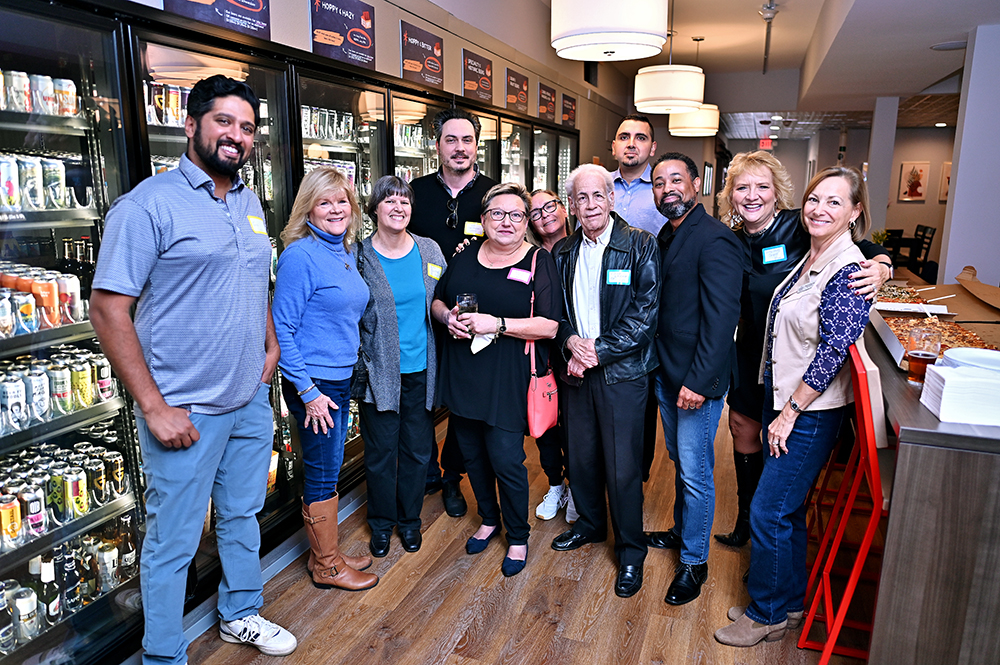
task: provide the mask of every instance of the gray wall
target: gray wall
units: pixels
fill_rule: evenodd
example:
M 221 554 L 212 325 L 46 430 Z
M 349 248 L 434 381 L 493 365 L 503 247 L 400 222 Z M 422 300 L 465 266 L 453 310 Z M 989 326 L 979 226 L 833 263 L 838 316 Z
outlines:
M 796 208 L 800 205 L 802 193 L 804 192 L 806 183 L 806 173 L 809 151 L 809 140 L 776 140 L 773 144 L 772 154 L 785 168 L 788 173 L 794 188 L 794 198 Z M 730 139 L 728 143 L 728 148 L 734 155 L 741 152 L 755 151 L 759 148 L 756 140 L 738 140 Z

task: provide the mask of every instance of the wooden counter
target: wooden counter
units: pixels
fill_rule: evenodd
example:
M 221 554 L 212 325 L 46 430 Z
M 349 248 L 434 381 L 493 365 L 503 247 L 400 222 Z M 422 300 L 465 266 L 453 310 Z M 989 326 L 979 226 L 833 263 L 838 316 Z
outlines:
M 924 665 L 1000 663 L 1000 427 L 975 426 L 941 422 L 919 402 L 920 388 L 909 385 L 905 373 L 898 368 L 871 327 L 866 332 L 866 350 L 880 368 L 887 418 L 900 439 L 869 661 L 874 664 Z M 946 300 L 961 322 L 975 303 L 955 303 L 963 296 Z M 933 298 L 963 287 L 949 284 L 921 294 Z

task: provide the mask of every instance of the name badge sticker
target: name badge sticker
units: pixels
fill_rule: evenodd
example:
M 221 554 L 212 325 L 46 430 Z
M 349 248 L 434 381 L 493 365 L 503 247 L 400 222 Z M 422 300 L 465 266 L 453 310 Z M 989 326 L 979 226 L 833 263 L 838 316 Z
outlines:
M 482 237 L 484 234 L 482 223 L 478 222 L 467 221 L 464 225 L 464 234 L 468 236 L 473 236 Z
M 509 272 L 507 279 L 521 282 L 525 284 L 529 283 L 531 279 L 531 271 L 512 267 Z
M 428 276 L 435 280 L 439 280 L 442 274 L 443 270 L 441 266 L 431 263 L 427 263 L 427 272 Z
M 631 270 L 607 270 L 607 279 L 606 283 L 609 285 L 631 285 Z
M 267 230 L 265 221 L 262 218 L 254 216 L 248 216 L 247 218 L 253 232 L 259 234 L 267 235 Z
M 764 264 L 768 264 L 780 262 L 786 260 L 787 256 L 785 244 L 782 244 L 764 248 L 762 251 Z

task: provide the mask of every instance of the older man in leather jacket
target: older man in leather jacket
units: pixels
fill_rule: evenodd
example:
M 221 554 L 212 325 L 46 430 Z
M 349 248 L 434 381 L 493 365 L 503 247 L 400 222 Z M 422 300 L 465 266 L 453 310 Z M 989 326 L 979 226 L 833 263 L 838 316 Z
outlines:
M 642 528 L 642 499 L 643 416 L 651 372 L 659 366 L 653 340 L 657 324 L 660 261 L 658 245 L 653 234 L 631 227 L 614 212 L 614 188 L 612 175 L 598 165 L 586 164 L 575 169 L 566 180 L 570 206 L 581 228 L 555 246 L 553 254 L 561 277 L 565 307 L 556 340 L 566 361 L 562 406 L 566 420 L 569 449 L 569 477 L 580 520 L 552 541 L 553 550 L 566 551 L 607 538 L 606 486 L 619 568 L 615 591 L 621 597 L 633 596 L 641 587 L 647 544 Z

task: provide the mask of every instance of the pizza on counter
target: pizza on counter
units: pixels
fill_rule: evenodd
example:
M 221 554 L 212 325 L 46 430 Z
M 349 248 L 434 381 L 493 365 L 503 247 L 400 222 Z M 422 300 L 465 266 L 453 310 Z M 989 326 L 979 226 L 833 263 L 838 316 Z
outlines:
M 926 303 L 925 299 L 918 295 L 916 291 L 910 287 L 892 285 L 887 283 L 879 289 L 876 300 L 880 302 L 917 303 Z
M 910 330 L 914 328 L 929 327 L 935 327 L 940 330 L 942 339 L 941 353 L 950 348 L 970 347 L 996 350 L 997 347 L 987 343 L 975 333 L 952 321 L 943 321 L 934 316 L 928 317 L 906 317 L 888 316 L 883 318 L 905 350 Z

